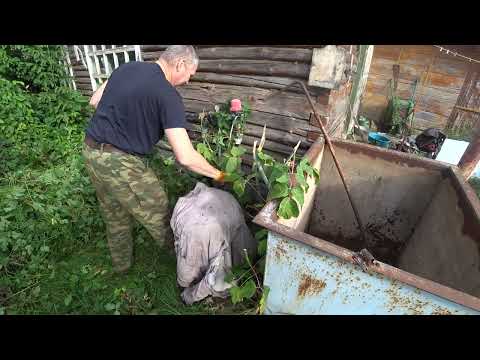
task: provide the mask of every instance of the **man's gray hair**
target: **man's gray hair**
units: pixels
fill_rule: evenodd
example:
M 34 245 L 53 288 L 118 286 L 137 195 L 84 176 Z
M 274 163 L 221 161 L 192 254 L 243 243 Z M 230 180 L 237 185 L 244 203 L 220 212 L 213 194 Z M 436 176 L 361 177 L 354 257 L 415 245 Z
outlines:
M 171 45 L 161 54 L 160 58 L 166 61 L 168 64 L 173 65 L 177 61 L 181 59 L 185 60 L 188 63 L 193 65 L 198 66 L 199 60 L 194 48 L 190 45 Z

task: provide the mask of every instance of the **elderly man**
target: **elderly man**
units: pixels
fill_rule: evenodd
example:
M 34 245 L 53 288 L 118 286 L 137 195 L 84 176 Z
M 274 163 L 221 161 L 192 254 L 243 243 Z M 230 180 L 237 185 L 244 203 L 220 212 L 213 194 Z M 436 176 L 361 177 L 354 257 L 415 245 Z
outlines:
M 224 174 L 209 164 L 193 147 L 185 129 L 186 122 L 183 102 L 175 87 L 188 82 L 191 76 L 195 74 L 199 60 L 192 46 L 175 45 L 167 48 L 156 63 L 136 62 L 126 63 L 115 70 L 110 77 L 93 95 L 89 103 L 97 108 L 87 128 L 83 153 L 88 171 L 95 188 L 107 229 L 107 238 L 115 271 L 121 273 L 125 272 L 131 267 L 133 260 L 133 246 L 132 231 L 133 219 L 139 221 L 148 231 L 156 242 L 161 246 L 167 245 L 170 240 L 171 232 L 168 222 L 168 201 L 165 192 L 155 174 L 145 163 L 144 156 L 152 152 L 155 144 L 165 135 L 172 148 L 177 161 L 191 171 L 222 182 Z

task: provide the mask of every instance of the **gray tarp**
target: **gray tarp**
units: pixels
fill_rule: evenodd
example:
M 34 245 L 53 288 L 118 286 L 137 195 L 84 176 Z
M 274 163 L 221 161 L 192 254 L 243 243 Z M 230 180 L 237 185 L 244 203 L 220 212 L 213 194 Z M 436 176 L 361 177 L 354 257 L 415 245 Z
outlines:
M 256 242 L 246 225 L 242 209 L 234 197 L 229 192 L 209 187 L 202 183 L 197 183 L 195 189 L 185 196 L 179 199 L 175 207 L 170 224 L 175 237 L 175 248 L 177 260 L 177 281 L 180 286 L 185 288 L 181 295 L 184 302 L 188 304 L 192 304 L 209 296 L 227 298 L 229 285 L 224 280 L 226 273 L 234 266 L 244 262 L 244 248 L 251 258 L 255 256 L 256 250 Z

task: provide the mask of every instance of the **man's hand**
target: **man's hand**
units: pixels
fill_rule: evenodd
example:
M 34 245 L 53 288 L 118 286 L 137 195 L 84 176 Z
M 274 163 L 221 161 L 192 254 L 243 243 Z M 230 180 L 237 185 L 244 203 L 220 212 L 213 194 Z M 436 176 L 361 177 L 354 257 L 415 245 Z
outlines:
M 214 177 L 214 181 L 218 182 L 218 183 L 223 185 L 225 182 L 225 178 L 226 174 L 222 171 L 219 171 L 219 173 L 215 179 Z

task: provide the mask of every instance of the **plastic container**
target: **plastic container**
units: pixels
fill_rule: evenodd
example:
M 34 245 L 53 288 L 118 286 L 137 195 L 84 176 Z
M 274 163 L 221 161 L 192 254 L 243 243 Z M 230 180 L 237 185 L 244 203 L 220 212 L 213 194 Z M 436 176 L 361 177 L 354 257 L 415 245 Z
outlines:
M 390 139 L 386 136 L 376 132 L 370 132 L 368 136 L 368 139 L 369 143 L 379 146 L 379 147 L 388 148 L 390 143 Z

